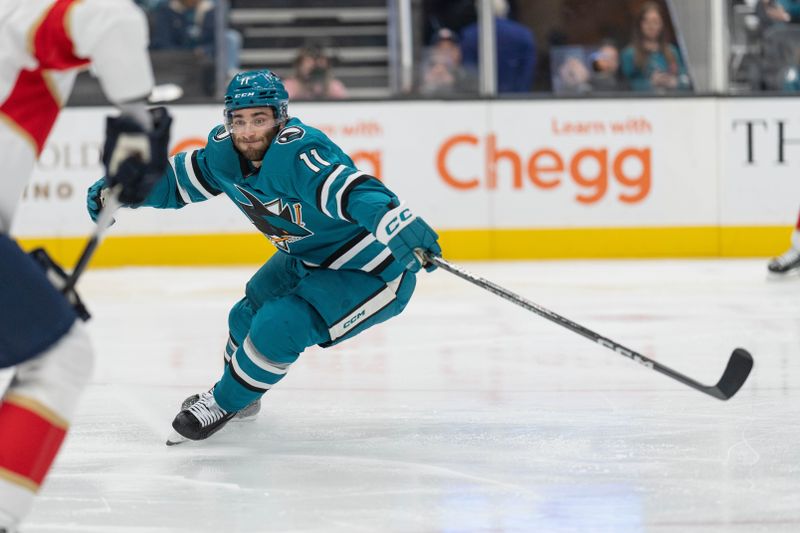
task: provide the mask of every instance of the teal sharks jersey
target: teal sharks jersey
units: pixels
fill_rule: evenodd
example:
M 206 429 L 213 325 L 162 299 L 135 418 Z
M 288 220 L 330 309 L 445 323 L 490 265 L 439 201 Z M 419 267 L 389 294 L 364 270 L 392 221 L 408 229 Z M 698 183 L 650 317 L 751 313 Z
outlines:
M 235 149 L 231 137 L 222 125 L 210 131 L 206 148 L 176 154 L 170 159 L 168 169 L 141 206 L 161 208 L 181 208 L 190 203 L 200 202 L 221 194 L 227 195 L 260 232 L 264 234 L 281 253 L 289 254 L 301 260 L 309 268 L 347 269 L 360 270 L 380 277 L 386 281 L 395 279 L 405 268 L 395 261 L 388 248 L 375 238 L 376 227 L 383 215 L 400 203 L 395 195 L 379 180 L 356 169 L 351 158 L 323 133 L 292 117 L 271 143 L 260 168 L 255 167 Z

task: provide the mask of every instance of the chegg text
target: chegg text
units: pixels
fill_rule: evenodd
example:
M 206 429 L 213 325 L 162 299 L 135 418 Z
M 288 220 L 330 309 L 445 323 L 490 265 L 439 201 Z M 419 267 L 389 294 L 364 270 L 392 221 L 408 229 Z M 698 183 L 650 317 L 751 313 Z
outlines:
M 496 136 L 490 133 L 482 139 L 469 133 L 448 138 L 439 148 L 436 159 L 437 169 L 440 177 L 448 186 L 461 190 L 485 189 L 492 190 L 502 186 L 517 189 L 524 189 L 526 180 L 533 186 L 545 190 L 556 189 L 569 179 L 579 188 L 574 199 L 583 204 L 590 204 L 600 201 L 607 193 L 611 177 L 623 188 L 616 197 L 622 202 L 628 204 L 639 203 L 650 193 L 652 175 L 651 170 L 652 155 L 650 147 L 624 147 L 614 150 L 604 147 L 581 148 L 573 153 L 566 154 L 554 148 L 539 148 L 526 155 L 512 148 L 498 147 Z M 483 174 L 452 171 L 455 150 L 480 150 L 484 161 Z M 505 172 L 499 176 L 498 163 L 511 168 L 510 179 Z

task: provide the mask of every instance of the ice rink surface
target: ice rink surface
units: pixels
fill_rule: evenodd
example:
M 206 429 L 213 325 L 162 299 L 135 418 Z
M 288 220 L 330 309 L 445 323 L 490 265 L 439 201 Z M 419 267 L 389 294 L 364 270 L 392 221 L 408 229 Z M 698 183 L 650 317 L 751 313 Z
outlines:
M 232 423 L 207 441 L 166 448 L 164 442 L 183 397 L 210 387 L 219 376 L 227 333 L 227 309 L 243 295 L 243 285 L 256 268 L 132 269 L 92 270 L 81 283 L 81 291 L 95 317 L 90 326 L 97 354 L 96 371 L 65 445 L 21 533 L 222 532 L 704 532 L 800 532 L 800 276 L 778 281 L 767 279 L 764 260 L 691 261 L 563 261 L 459 264 L 556 312 L 700 381 L 713 385 L 721 375 L 731 351 L 739 345 L 752 351 L 756 367 L 741 392 L 727 403 L 708 397 L 442 271 L 421 276 L 414 300 L 400 316 L 332 349 L 308 349 L 285 379 L 264 397 L 264 408 L 256 421 Z

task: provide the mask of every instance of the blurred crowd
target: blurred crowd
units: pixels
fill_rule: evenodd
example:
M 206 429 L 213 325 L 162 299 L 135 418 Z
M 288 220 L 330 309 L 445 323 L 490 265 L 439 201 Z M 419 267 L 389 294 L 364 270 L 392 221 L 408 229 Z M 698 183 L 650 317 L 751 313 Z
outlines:
M 663 2 L 648 1 L 640 2 L 629 39 L 622 47 L 614 37 L 606 35 L 593 44 L 570 43 L 568 38 L 557 32 L 548 35 L 548 56 L 544 68 L 538 68 L 537 41 L 533 29 L 513 19 L 508 0 L 493 0 L 495 13 L 497 84 L 498 93 L 524 93 L 534 91 L 550 91 L 556 94 L 579 94 L 593 92 L 666 92 L 690 90 L 692 85 L 684 60 L 666 23 Z M 442 12 L 432 9 L 433 33 L 422 62 L 419 78 L 419 92 L 424 95 L 476 93 L 478 72 L 478 25 L 474 21 L 460 28 L 441 26 L 440 21 L 459 25 L 456 2 L 442 3 Z
M 800 90 L 800 0 L 734 0 L 731 12 L 732 40 L 731 78 L 736 87 L 745 90 L 762 90 L 796 92 Z
M 565 28 L 537 27 L 530 19 L 530 6 L 516 0 L 493 0 L 495 17 L 497 93 L 502 94 L 548 92 L 559 95 L 626 92 L 675 93 L 694 89 L 683 49 L 678 46 L 677 32 L 665 0 L 600 0 L 594 3 L 577 0 L 563 0 Z M 749 90 L 800 91 L 800 0 L 727 0 L 731 13 L 731 82 Z M 173 75 L 181 66 L 193 70 L 189 84 L 199 85 L 208 96 L 214 93 L 215 74 L 220 62 L 227 76 L 239 70 L 244 36 L 229 26 L 222 35 L 216 35 L 216 8 L 214 0 L 134 0 L 147 12 L 151 29 L 151 48 L 156 69 L 163 62 Z M 479 89 L 479 30 L 475 0 L 421 0 L 423 27 L 416 57 L 415 81 L 412 94 L 434 97 L 476 95 Z M 336 43 L 310 39 L 296 49 L 294 60 L 282 75 L 293 100 L 345 99 L 353 93 L 348 90 L 347 79 L 337 75 Z M 622 12 L 611 23 L 606 11 Z

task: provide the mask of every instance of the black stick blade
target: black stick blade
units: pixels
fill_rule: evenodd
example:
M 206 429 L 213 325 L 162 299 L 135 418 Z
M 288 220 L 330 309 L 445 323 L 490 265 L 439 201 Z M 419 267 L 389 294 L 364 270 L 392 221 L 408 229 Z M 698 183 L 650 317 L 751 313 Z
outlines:
M 716 386 L 707 388 L 707 393 L 721 400 L 728 400 L 740 389 L 745 382 L 751 371 L 754 363 L 752 356 L 748 351 L 742 348 L 736 348 L 733 352 L 730 358 L 727 366 L 721 378 Z

